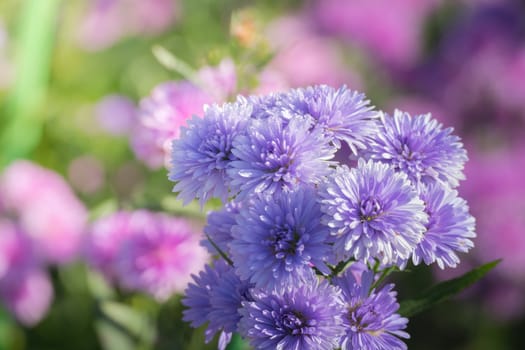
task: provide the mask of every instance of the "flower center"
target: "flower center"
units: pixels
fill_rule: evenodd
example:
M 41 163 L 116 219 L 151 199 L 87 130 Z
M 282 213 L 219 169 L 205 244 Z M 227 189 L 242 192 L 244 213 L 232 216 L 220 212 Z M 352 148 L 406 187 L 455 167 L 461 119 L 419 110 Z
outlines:
M 306 324 L 307 323 L 305 318 L 300 312 L 289 311 L 281 315 L 279 322 L 278 320 L 279 325 L 286 333 L 294 335 L 304 334 L 307 329 Z
M 369 222 L 373 220 L 379 216 L 383 212 L 381 202 L 377 199 L 373 197 L 369 197 L 367 200 L 361 201 L 360 206 L 360 218 L 362 222 Z
M 300 253 L 304 249 L 304 245 L 300 243 L 301 237 L 297 230 L 287 225 L 283 227 L 278 227 L 270 230 L 270 236 L 267 243 L 273 250 L 273 252 L 278 259 L 282 259 L 289 255 L 294 255 L 299 252 Z

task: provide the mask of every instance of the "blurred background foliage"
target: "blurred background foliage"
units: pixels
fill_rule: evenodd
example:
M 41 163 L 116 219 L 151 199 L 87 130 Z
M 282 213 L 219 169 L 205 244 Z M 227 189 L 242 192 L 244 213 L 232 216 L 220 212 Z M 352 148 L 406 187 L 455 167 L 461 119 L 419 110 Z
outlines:
M 350 88 L 365 92 L 375 106 L 391 113 L 395 107 L 414 113 L 430 112 L 447 126 L 453 126 L 462 137 L 472 159 L 466 169 L 468 179 L 459 191 L 470 201 L 473 213 L 478 219 L 477 247 L 456 270 L 463 271 L 494 258 L 503 258 L 503 263 L 479 283 L 456 298 L 410 319 L 408 347 L 412 349 L 525 349 L 525 187 L 523 180 L 525 121 L 525 8 L 519 1 L 445 0 L 332 0 L 326 1 L 154 0 L 147 6 L 140 0 L 2 0 L 0 4 L 0 167 L 7 167 L 14 159 L 27 158 L 64 176 L 89 210 L 91 220 L 119 208 L 132 209 L 145 208 L 188 216 L 202 224 L 203 215 L 196 204 L 185 208 L 173 197 L 165 168 L 152 169 L 136 158 L 127 133 L 109 133 L 96 109 L 104 98 L 113 94 L 126 97 L 137 106 L 158 84 L 173 80 L 191 80 L 199 69 L 218 66 L 225 58 L 235 62 L 236 88 L 229 95 L 268 92 L 310 84 L 347 84 Z M 54 289 L 54 301 L 46 316 L 38 324 L 26 327 L 4 310 L 0 311 L 0 349 L 214 349 L 217 343 L 204 345 L 203 329 L 194 330 L 183 320 L 179 294 L 160 305 L 148 296 L 111 287 L 80 260 L 70 264 L 48 267 Z M 418 295 L 437 280 L 454 276 L 457 271 L 436 271 L 420 266 L 407 273 L 394 274 L 400 301 Z M 242 349 L 244 345 L 236 339 L 229 349 Z M 175 68 L 168 63 L 175 58 Z

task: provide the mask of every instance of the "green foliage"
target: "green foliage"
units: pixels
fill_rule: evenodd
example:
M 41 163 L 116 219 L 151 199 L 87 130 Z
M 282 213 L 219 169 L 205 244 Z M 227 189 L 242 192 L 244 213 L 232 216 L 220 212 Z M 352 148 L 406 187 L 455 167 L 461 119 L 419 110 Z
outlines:
M 426 310 L 427 309 L 456 295 L 482 278 L 490 271 L 497 266 L 501 260 L 496 260 L 480 266 L 470 271 L 459 277 L 439 283 L 427 291 L 420 297 L 416 299 L 407 300 L 400 303 L 400 308 L 399 313 L 406 317 L 410 317 Z

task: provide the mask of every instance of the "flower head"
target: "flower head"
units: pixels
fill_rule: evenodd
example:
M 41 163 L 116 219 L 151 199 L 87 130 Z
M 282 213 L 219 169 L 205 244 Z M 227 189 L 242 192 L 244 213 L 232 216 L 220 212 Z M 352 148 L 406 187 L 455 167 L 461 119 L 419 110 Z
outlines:
M 236 190 L 240 191 L 240 197 L 244 199 L 248 194 L 257 193 L 273 194 L 285 191 L 293 191 L 301 184 L 312 184 L 320 182 L 321 178 L 329 172 L 330 160 L 333 156 L 334 150 L 329 147 L 321 134 L 321 130 L 316 128 L 312 129 L 312 118 L 296 116 L 287 121 L 277 117 L 270 117 L 263 120 L 253 120 L 246 135 L 242 135 L 235 139 L 232 151 L 237 159 L 232 162 L 228 173 L 232 179 L 231 185 Z
M 459 197 L 457 191 L 438 184 L 434 184 L 424 188 L 421 195 L 422 198 L 425 203 L 426 211 L 429 216 L 429 221 L 422 240 L 417 246 L 412 257 L 414 264 L 419 264 L 422 260 L 428 265 L 436 261 L 440 268 L 449 267 L 455 267 L 460 261 L 455 252 L 468 252 L 474 245 L 471 239 L 475 237 L 475 218 L 469 214 L 469 209 L 465 200 Z
M 23 324 L 29 326 L 36 324 L 45 316 L 50 306 L 53 296 L 53 289 L 50 281 L 40 265 L 34 250 L 33 243 L 22 231 L 18 225 L 8 220 L 0 219 L 0 300 L 13 315 Z
M 50 170 L 28 161 L 20 160 L 10 164 L 0 178 L 0 190 L 3 194 L 3 205 L 7 211 L 16 217 L 25 234 L 31 238 L 40 258 L 46 262 L 59 263 L 69 262 L 76 257 L 79 251 L 85 228 L 87 213 L 85 206 L 75 195 L 71 188 L 61 176 Z
M 424 211 L 424 206 L 417 193 L 404 174 L 395 172 L 393 168 L 388 165 L 359 159 L 358 167 L 350 169 L 345 166 L 338 167 L 333 174 L 320 188 L 321 208 L 325 215 L 323 221 L 330 229 L 335 240 L 334 245 L 336 256 L 344 261 L 350 257 L 366 262 L 377 258 L 382 264 L 392 264 L 399 258 L 408 258 L 421 238 L 427 221 L 427 216 Z
M 244 133 L 252 112 L 252 106 L 245 100 L 239 100 L 234 104 L 225 104 L 221 107 L 217 105 L 208 106 L 202 118 L 196 117 L 187 122 L 188 126 L 181 129 L 181 138 L 173 141 L 172 150 L 172 163 L 169 176 L 170 180 L 177 182 L 173 189 L 186 204 L 197 197 L 202 205 L 212 197 L 219 197 L 225 202 L 229 194 L 229 185 L 230 179 L 227 171 L 235 157 L 232 152 L 233 143 L 240 134 Z
M 325 263 L 330 251 L 328 243 L 329 231 L 327 227 L 321 224 L 322 213 L 314 190 L 300 189 L 295 192 L 290 192 L 272 196 L 261 196 L 252 199 L 246 207 L 237 217 L 237 223 L 232 229 L 232 235 L 233 239 L 230 244 L 231 256 L 237 271 L 241 278 L 250 280 L 260 287 L 272 288 L 284 283 L 300 283 L 303 274 L 313 266 L 327 273 Z
M 347 310 L 343 318 L 346 332 L 342 338 L 340 346 L 342 350 L 366 349 L 375 350 L 394 350 L 407 349 L 406 345 L 400 338 L 410 338 L 404 330 L 409 320 L 394 312 L 398 311 L 399 305 L 396 300 L 396 294 L 393 290 L 393 284 L 388 285 L 378 291 L 370 290 L 374 280 L 372 271 L 364 271 L 359 280 L 348 270 L 341 276 L 334 279 L 334 283 L 341 288 Z
M 229 244 L 232 239 L 232 228 L 236 223 L 236 215 L 240 212 L 243 205 L 241 202 L 228 202 L 223 209 L 209 213 L 207 217 L 207 224 L 204 228 L 204 232 L 208 238 L 201 243 L 206 247 L 210 253 L 215 255 L 220 252 L 213 246 L 216 245 L 224 253 L 229 254 L 230 251 Z
M 239 277 L 235 274 L 233 268 L 226 264 L 224 260 L 216 260 L 213 266 L 206 265 L 204 271 L 201 271 L 198 276 L 193 275 L 193 282 L 189 284 L 182 302 L 188 308 L 183 311 L 183 317 L 185 321 L 190 321 L 193 327 L 198 327 L 208 323 L 205 333 L 206 337 L 206 343 L 210 341 L 216 333 L 220 331 L 222 335 L 230 335 L 237 330 L 238 323 L 241 317 L 238 310 L 242 305 L 242 301 L 252 301 L 250 289 L 254 286 L 246 281 L 241 281 Z
M 254 292 L 254 301 L 243 302 L 243 308 L 239 309 L 242 316 L 239 326 L 239 333 L 247 338 L 255 349 L 281 349 L 332 350 L 338 346 L 338 340 L 344 331 L 342 327 L 342 315 L 344 311 L 340 290 L 327 282 L 314 279 L 305 283 L 286 289 L 269 293 L 262 291 Z
M 390 164 L 397 170 L 406 173 L 411 181 L 416 185 L 437 182 L 441 182 L 454 187 L 459 186 L 459 180 L 464 179 L 463 168 L 464 164 L 467 160 L 467 155 L 459 137 L 451 135 L 453 128 L 442 129 L 442 125 L 432 118 L 430 114 L 411 116 L 407 113 L 396 110 L 393 116 L 382 115 L 380 129 L 371 139 L 369 147 L 361 153 L 365 158 Z
M 350 90 L 344 86 L 338 89 L 325 85 L 320 85 L 311 87 L 295 89 L 283 95 L 283 103 L 286 107 L 298 114 L 312 116 L 315 120 L 315 124 L 321 127 L 326 138 L 340 149 L 340 141 L 346 142 L 353 152 L 357 154 L 357 149 L 366 148 L 366 138 L 377 130 L 377 125 L 375 120 L 380 116 L 370 105 L 364 94 Z
M 93 223 L 88 231 L 84 246 L 84 256 L 89 264 L 104 275 L 110 281 L 116 278 L 115 266 L 116 262 L 116 256 L 123 243 L 132 232 L 131 225 L 131 220 L 139 218 L 133 215 L 133 212 L 124 211 L 120 211 L 98 219 Z
M 130 226 L 131 232 L 118 251 L 115 260 L 115 271 L 120 282 L 126 288 L 145 291 L 161 301 L 165 300 L 175 293 L 182 293 L 191 279 L 191 274 L 199 271 L 206 262 L 208 257 L 205 250 L 199 244 L 200 238 L 185 220 L 168 216 L 164 214 L 139 211 L 134 213 Z

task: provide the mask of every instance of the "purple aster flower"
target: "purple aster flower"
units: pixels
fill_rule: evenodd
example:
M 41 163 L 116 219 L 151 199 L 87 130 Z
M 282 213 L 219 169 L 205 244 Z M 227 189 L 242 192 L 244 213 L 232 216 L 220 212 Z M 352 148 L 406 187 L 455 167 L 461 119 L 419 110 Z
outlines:
M 324 272 L 329 273 L 325 264 L 331 249 L 328 244 L 329 232 L 328 228 L 321 224 L 322 213 L 315 192 L 311 190 L 300 189 L 295 192 L 280 193 L 279 195 L 258 196 L 250 201 L 237 217 L 237 223 L 232 229 L 233 240 L 230 244 L 231 256 L 238 274 L 244 279 L 249 279 L 261 288 L 272 288 L 284 283 L 297 284 L 313 265 Z
M 207 108 L 203 118 L 195 117 L 187 122 L 188 126 L 182 128 L 180 139 L 174 140 L 172 147 L 172 165 L 169 176 L 170 180 L 177 182 L 172 191 L 179 192 L 178 196 L 185 204 L 198 197 L 202 205 L 212 197 L 219 197 L 225 202 L 228 197 L 230 180 L 227 170 L 235 158 L 232 152 L 233 143 L 238 135 L 244 133 L 252 112 L 251 104 L 240 98 L 236 103 L 226 104 L 222 106 L 212 105 Z
M 321 208 L 324 213 L 323 221 L 330 229 L 335 239 L 334 249 L 338 259 L 345 260 L 351 257 L 367 262 L 373 259 L 377 259 L 383 264 L 391 264 L 398 260 L 408 258 L 422 238 L 428 218 L 424 211 L 424 205 L 404 173 L 397 173 L 390 165 L 359 159 L 357 168 L 350 169 L 345 166 L 338 167 L 330 178 L 320 186 Z
M 344 332 L 342 325 L 342 316 L 344 312 L 344 308 L 340 289 L 330 285 L 326 280 L 319 282 L 316 278 L 306 283 L 300 284 L 284 290 L 267 293 L 262 291 L 254 292 L 254 301 L 244 302 L 240 312 L 242 316 L 239 326 L 239 333 L 249 340 L 254 349 L 291 349 L 314 350 L 331 350 L 338 347 L 340 338 Z
M 282 118 L 272 117 L 261 120 L 253 120 L 246 135 L 242 135 L 235 139 L 232 152 L 239 159 L 232 161 L 228 173 L 232 179 L 232 188 L 240 191 L 239 199 L 253 193 L 261 193 L 270 194 L 294 190 L 301 184 L 314 184 L 319 182 L 323 176 L 329 173 L 329 159 L 333 158 L 334 150 L 328 146 L 319 128 L 312 129 L 312 118 L 296 116 L 287 123 Z
M 115 260 L 115 272 L 120 283 L 126 288 L 144 291 L 152 295 L 158 300 L 163 301 L 170 297 L 173 293 L 183 292 L 191 278 L 191 274 L 199 271 L 208 259 L 207 253 L 199 244 L 200 236 L 196 234 L 187 222 L 180 218 L 171 217 L 161 213 L 155 213 L 144 211 L 135 211 L 130 222 L 130 234 L 118 250 Z
M 476 235 L 474 231 L 475 227 L 475 221 L 474 217 L 470 215 L 468 206 L 466 201 L 458 196 L 457 191 L 451 189 L 446 186 L 442 186 L 438 184 L 433 184 L 423 189 L 421 197 L 425 203 L 426 208 L 425 210 L 429 216 L 429 221 L 422 240 L 417 246 L 412 256 L 412 260 L 416 265 L 423 261 L 428 265 L 437 262 L 438 266 L 442 269 L 446 266 L 451 267 L 455 267 L 461 261 L 455 252 L 468 252 L 474 245 L 470 238 L 474 238 Z
M 204 270 L 200 272 L 198 276 L 193 275 L 193 282 L 189 284 L 185 292 L 185 297 L 181 302 L 188 308 L 183 311 L 183 319 L 196 328 L 208 323 L 205 333 L 207 343 L 211 340 L 217 332 L 221 331 L 221 338 L 226 338 L 221 342 L 225 348 L 232 333 L 237 331 L 237 325 L 241 317 L 238 311 L 243 301 L 252 301 L 250 289 L 254 286 L 245 281 L 242 281 L 235 275 L 233 267 L 227 265 L 224 260 L 216 260 L 213 266 L 206 265 Z
M 209 317 L 209 328 L 214 329 L 222 329 L 226 333 L 232 333 L 238 331 L 238 324 L 241 318 L 239 311 L 243 302 L 253 301 L 252 292 L 254 284 L 247 281 L 241 281 L 233 268 L 229 268 L 221 277 L 217 286 L 210 291 L 210 301 L 212 308 Z
M 369 136 L 377 130 L 377 124 L 375 120 L 379 115 L 369 103 L 364 94 L 353 91 L 348 89 L 344 86 L 338 89 L 325 85 L 316 86 L 291 90 L 289 93 L 283 94 L 284 104 L 296 113 L 302 115 L 308 115 L 314 117 L 316 125 L 321 127 L 326 138 L 330 141 L 334 143 L 337 148 L 341 147 L 340 142 L 345 141 L 353 152 L 357 154 L 357 148 L 366 148 L 367 138 Z
M 407 113 L 396 110 L 393 116 L 382 114 L 380 129 L 371 139 L 369 147 L 361 153 L 363 157 L 390 164 L 394 166 L 396 170 L 406 173 L 411 181 L 418 186 L 422 183 L 429 184 L 436 181 L 445 183 L 453 187 L 459 186 L 459 180 L 464 180 L 463 167 L 468 157 L 459 137 L 451 135 L 453 128 L 442 129 L 442 125 L 428 114 L 412 117 Z
M 204 228 L 204 232 L 207 236 L 207 239 L 201 242 L 208 250 L 212 254 L 216 255 L 219 251 L 212 245 L 215 244 L 224 253 L 226 253 L 229 257 L 229 244 L 232 239 L 232 234 L 231 232 L 232 228 L 236 223 L 236 216 L 240 211 L 243 205 L 239 202 L 228 202 L 223 209 L 209 213 L 207 217 L 207 224 Z
M 332 281 L 341 288 L 347 311 L 344 315 L 343 320 L 346 332 L 340 341 L 340 349 L 345 350 L 363 349 L 372 350 L 390 350 L 407 349 L 406 345 L 400 338 L 410 338 L 404 330 L 408 322 L 407 318 L 402 317 L 396 313 L 399 307 L 396 298 L 396 292 L 392 291 L 394 284 L 389 284 L 378 291 L 370 290 L 374 280 L 373 271 L 365 271 L 358 279 L 348 269 L 341 277 L 337 277 Z

